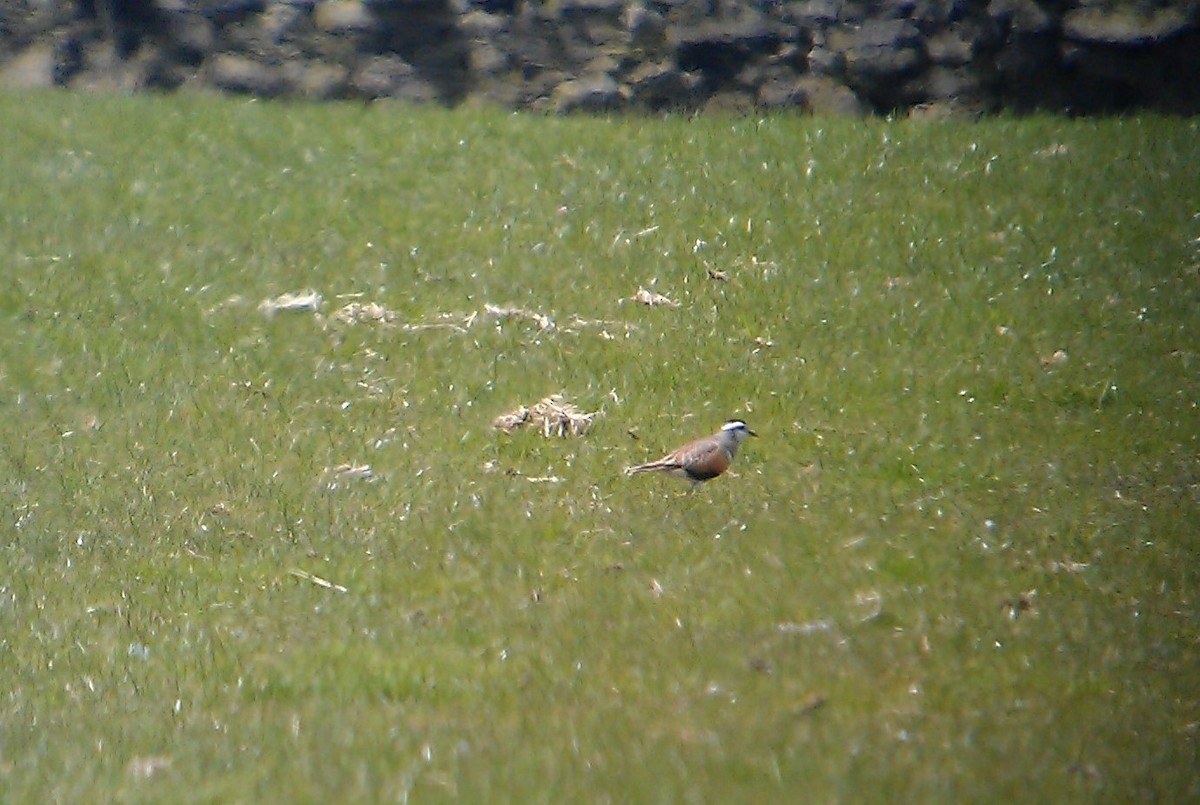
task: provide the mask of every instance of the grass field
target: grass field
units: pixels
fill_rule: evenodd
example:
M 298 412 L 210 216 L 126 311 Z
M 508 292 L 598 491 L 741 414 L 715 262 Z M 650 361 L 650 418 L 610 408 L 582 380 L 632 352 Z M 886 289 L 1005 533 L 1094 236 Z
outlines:
M 799 118 L 556 119 L 488 111 L 268 104 L 192 96 L 131 98 L 0 94 L 0 310 L 6 334 L 0 354 L 0 800 L 11 802 L 511 801 L 530 802 L 1200 801 L 1200 123 L 1177 119 L 996 119 L 938 124 Z M 728 475 L 700 488 L 621 472 L 735 416 L 757 429 Z M 582 437 L 494 430 L 494 417 L 557 392 L 596 418 Z M 319 310 L 263 312 L 260 302 L 311 289 L 324 297 Z M 383 305 L 390 320 L 347 323 L 335 315 L 349 303 Z M 642 287 L 679 303 L 650 307 L 630 299 Z M 528 313 L 496 317 L 488 304 Z

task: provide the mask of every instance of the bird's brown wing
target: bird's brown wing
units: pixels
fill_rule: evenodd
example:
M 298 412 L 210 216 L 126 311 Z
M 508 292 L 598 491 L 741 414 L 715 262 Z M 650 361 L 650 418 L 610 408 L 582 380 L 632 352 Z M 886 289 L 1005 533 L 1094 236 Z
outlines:
M 714 438 L 704 438 L 692 442 L 680 448 L 661 461 L 672 461 L 676 466 L 683 467 L 702 465 L 711 460 L 714 454 L 720 450 L 720 443 Z

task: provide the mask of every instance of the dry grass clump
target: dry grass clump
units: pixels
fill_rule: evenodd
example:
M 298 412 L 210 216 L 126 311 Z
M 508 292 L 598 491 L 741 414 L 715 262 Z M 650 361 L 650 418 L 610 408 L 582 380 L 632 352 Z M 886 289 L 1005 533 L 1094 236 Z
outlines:
M 521 308 L 508 306 L 501 306 L 490 303 L 485 303 L 484 311 L 487 315 L 501 320 L 513 318 L 530 320 L 537 324 L 540 330 L 550 330 L 555 328 L 555 324 L 552 318 L 542 313 Z
M 337 321 L 347 324 L 370 323 L 390 324 L 398 320 L 398 314 L 394 311 L 381 304 L 374 302 L 359 302 L 355 301 L 347 304 L 338 310 L 333 317 Z
M 636 293 L 630 298 L 631 300 L 651 307 L 658 306 L 663 306 L 672 308 L 676 308 L 680 307 L 680 303 L 656 292 L 650 291 L 643 287 L 639 287 Z
M 553 394 L 544 398 L 531 407 L 519 406 L 511 411 L 497 417 L 492 423 L 495 428 L 510 433 L 524 426 L 532 425 L 548 437 L 580 436 L 586 433 L 599 412 L 584 412 L 572 403 L 565 401 L 563 394 Z
M 269 317 L 283 311 L 305 311 L 318 312 L 323 301 L 322 295 L 315 290 L 308 289 L 292 293 L 285 293 L 278 296 L 266 299 L 258 305 L 258 309 Z

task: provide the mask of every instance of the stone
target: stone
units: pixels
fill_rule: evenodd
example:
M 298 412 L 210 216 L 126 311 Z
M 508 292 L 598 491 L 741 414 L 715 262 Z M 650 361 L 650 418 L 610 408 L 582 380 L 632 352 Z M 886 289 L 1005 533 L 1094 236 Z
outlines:
M 805 76 L 798 81 L 798 89 L 804 93 L 803 107 L 813 114 L 840 117 L 866 117 L 872 109 L 858 95 L 845 85 L 831 78 L 823 76 Z
M 320 63 L 308 64 L 301 62 L 293 62 L 284 66 L 289 80 L 301 97 L 312 100 L 330 100 L 348 97 L 350 84 L 348 71 L 344 66 Z
M 412 93 L 412 89 L 405 86 L 423 83 L 413 66 L 400 57 L 392 55 L 380 55 L 368 59 L 350 75 L 350 86 L 356 95 L 371 99 L 393 97 Z M 437 94 L 431 91 L 424 92 L 417 91 L 415 95 L 417 99 L 432 100 Z
M 1033 0 L 992 0 L 988 7 L 988 14 L 1003 28 L 1017 34 L 1049 34 L 1055 29 L 1056 21 L 1050 12 Z
M 616 17 L 621 12 L 623 5 L 623 0 L 559 0 L 558 7 L 559 13 L 564 16 L 573 16 L 596 15 Z
M 837 50 L 829 47 L 823 43 L 815 45 L 808 53 L 807 60 L 809 71 L 815 74 L 840 75 L 845 71 L 845 64 L 844 51 Z
M 469 4 L 489 14 L 501 14 L 506 15 L 514 13 L 517 9 L 518 5 L 518 0 L 475 0 Z
M 978 7 L 976 0 L 920 0 L 914 4 L 908 17 L 916 22 L 924 32 L 928 32 L 940 29 L 966 17 L 971 13 L 972 7 Z
M 499 15 L 482 11 L 471 11 L 459 19 L 458 26 L 464 35 L 484 39 L 494 38 L 503 34 L 508 28 L 505 18 Z
M 706 100 L 701 110 L 705 115 L 742 115 L 752 110 L 755 106 L 755 97 L 747 92 L 739 90 L 726 90 L 714 93 Z
M 699 76 L 679 70 L 670 60 L 656 63 L 643 63 L 636 68 L 624 79 L 631 99 L 634 103 L 654 110 L 689 105 L 694 102 L 701 80 Z
M 789 22 L 806 28 L 825 28 L 838 22 L 844 4 L 834 0 L 807 0 L 802 2 L 793 2 L 788 4 L 784 12 L 784 18 Z
M 176 12 L 165 16 L 163 40 L 168 43 L 173 57 L 189 65 L 199 65 L 215 47 L 216 39 L 212 23 L 205 16 L 196 13 Z
M 666 22 L 663 16 L 657 12 L 649 9 L 643 4 L 637 1 L 626 8 L 623 21 L 625 29 L 629 36 L 632 47 L 643 51 L 658 52 L 662 50 L 666 43 Z
M 1144 11 L 1131 4 L 1123 4 L 1111 8 L 1086 6 L 1068 11 L 1063 17 L 1063 33 L 1069 39 L 1081 42 L 1126 47 L 1140 47 L 1161 43 L 1196 27 L 1195 11 L 1189 13 L 1184 7 L 1170 6 Z
M 205 72 L 210 83 L 219 89 L 238 94 L 249 94 L 264 97 L 280 96 L 285 88 L 284 81 L 278 71 L 251 58 L 225 53 L 221 53 L 207 61 Z
M 0 85 L 24 89 L 47 88 L 56 86 L 56 61 L 54 49 L 50 44 L 39 44 L 29 47 L 0 67 Z
M 189 6 L 198 6 L 197 11 L 215 24 L 224 26 L 241 22 L 263 11 L 267 5 L 266 0 L 213 0 L 209 2 L 191 4 L 184 2 L 170 4 L 170 9 L 174 11 L 182 11 L 191 10 Z M 165 4 L 159 2 L 160 7 Z
M 370 11 L 380 15 L 403 15 L 411 13 L 423 13 L 433 10 L 444 10 L 447 6 L 446 0 L 359 0 Z
M 887 19 L 908 19 L 914 16 L 914 13 L 919 5 L 918 0 L 879 0 L 879 7 L 880 17 Z
M 969 63 L 974 55 L 974 43 L 963 36 L 958 31 L 947 29 L 932 35 L 925 40 L 925 47 L 929 58 L 933 63 L 943 65 L 961 65 Z
M 935 65 L 922 73 L 905 87 L 915 102 L 944 101 L 960 98 L 968 99 L 977 96 L 980 90 L 980 78 L 974 71 L 958 68 Z
M 346 35 L 368 33 L 377 29 L 377 23 L 374 16 L 361 0 L 326 0 L 315 7 L 313 17 L 316 26 L 321 30 L 334 35 Z
M 261 31 L 263 37 L 269 41 L 278 43 L 298 34 L 303 35 L 305 28 L 313 28 L 314 24 L 311 14 L 290 5 L 275 4 L 259 16 L 257 28 Z
M 613 78 L 605 74 L 587 76 L 562 82 L 555 88 L 551 97 L 551 105 L 559 114 L 579 111 L 606 111 L 616 109 L 625 103 L 626 97 L 621 88 Z
M 807 100 L 807 94 L 800 79 L 785 80 L 780 78 L 762 84 L 758 89 L 756 98 L 757 106 L 765 108 L 782 108 L 804 106 Z
M 487 41 L 475 41 L 469 46 L 468 58 L 470 70 L 477 76 L 492 75 L 505 72 L 510 68 L 511 64 L 508 54 Z
M 869 21 L 858 31 L 845 55 L 846 68 L 849 73 L 865 76 L 896 76 L 915 71 L 923 64 L 925 55 L 919 30 L 910 22 L 903 20 Z
M 995 72 L 1006 82 L 1015 84 L 1025 82 L 1040 74 L 1057 69 L 1059 58 L 1058 50 L 1055 42 L 1051 37 L 1042 35 L 1026 35 L 1011 37 L 994 55 Z
M 618 71 L 620 67 L 620 62 L 611 55 L 603 52 L 591 58 L 586 64 L 581 73 L 585 75 L 612 75 Z

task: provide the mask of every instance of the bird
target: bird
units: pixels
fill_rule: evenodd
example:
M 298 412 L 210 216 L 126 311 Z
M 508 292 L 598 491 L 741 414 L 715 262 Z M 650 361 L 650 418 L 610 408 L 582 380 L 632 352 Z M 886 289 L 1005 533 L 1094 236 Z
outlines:
M 737 453 L 739 446 L 746 438 L 758 435 L 741 420 L 733 419 L 726 421 L 717 433 L 689 442 L 659 460 L 627 468 L 626 474 L 630 476 L 645 472 L 663 472 L 671 476 L 691 481 L 693 491 L 699 483 L 713 479 L 727 471 Z

